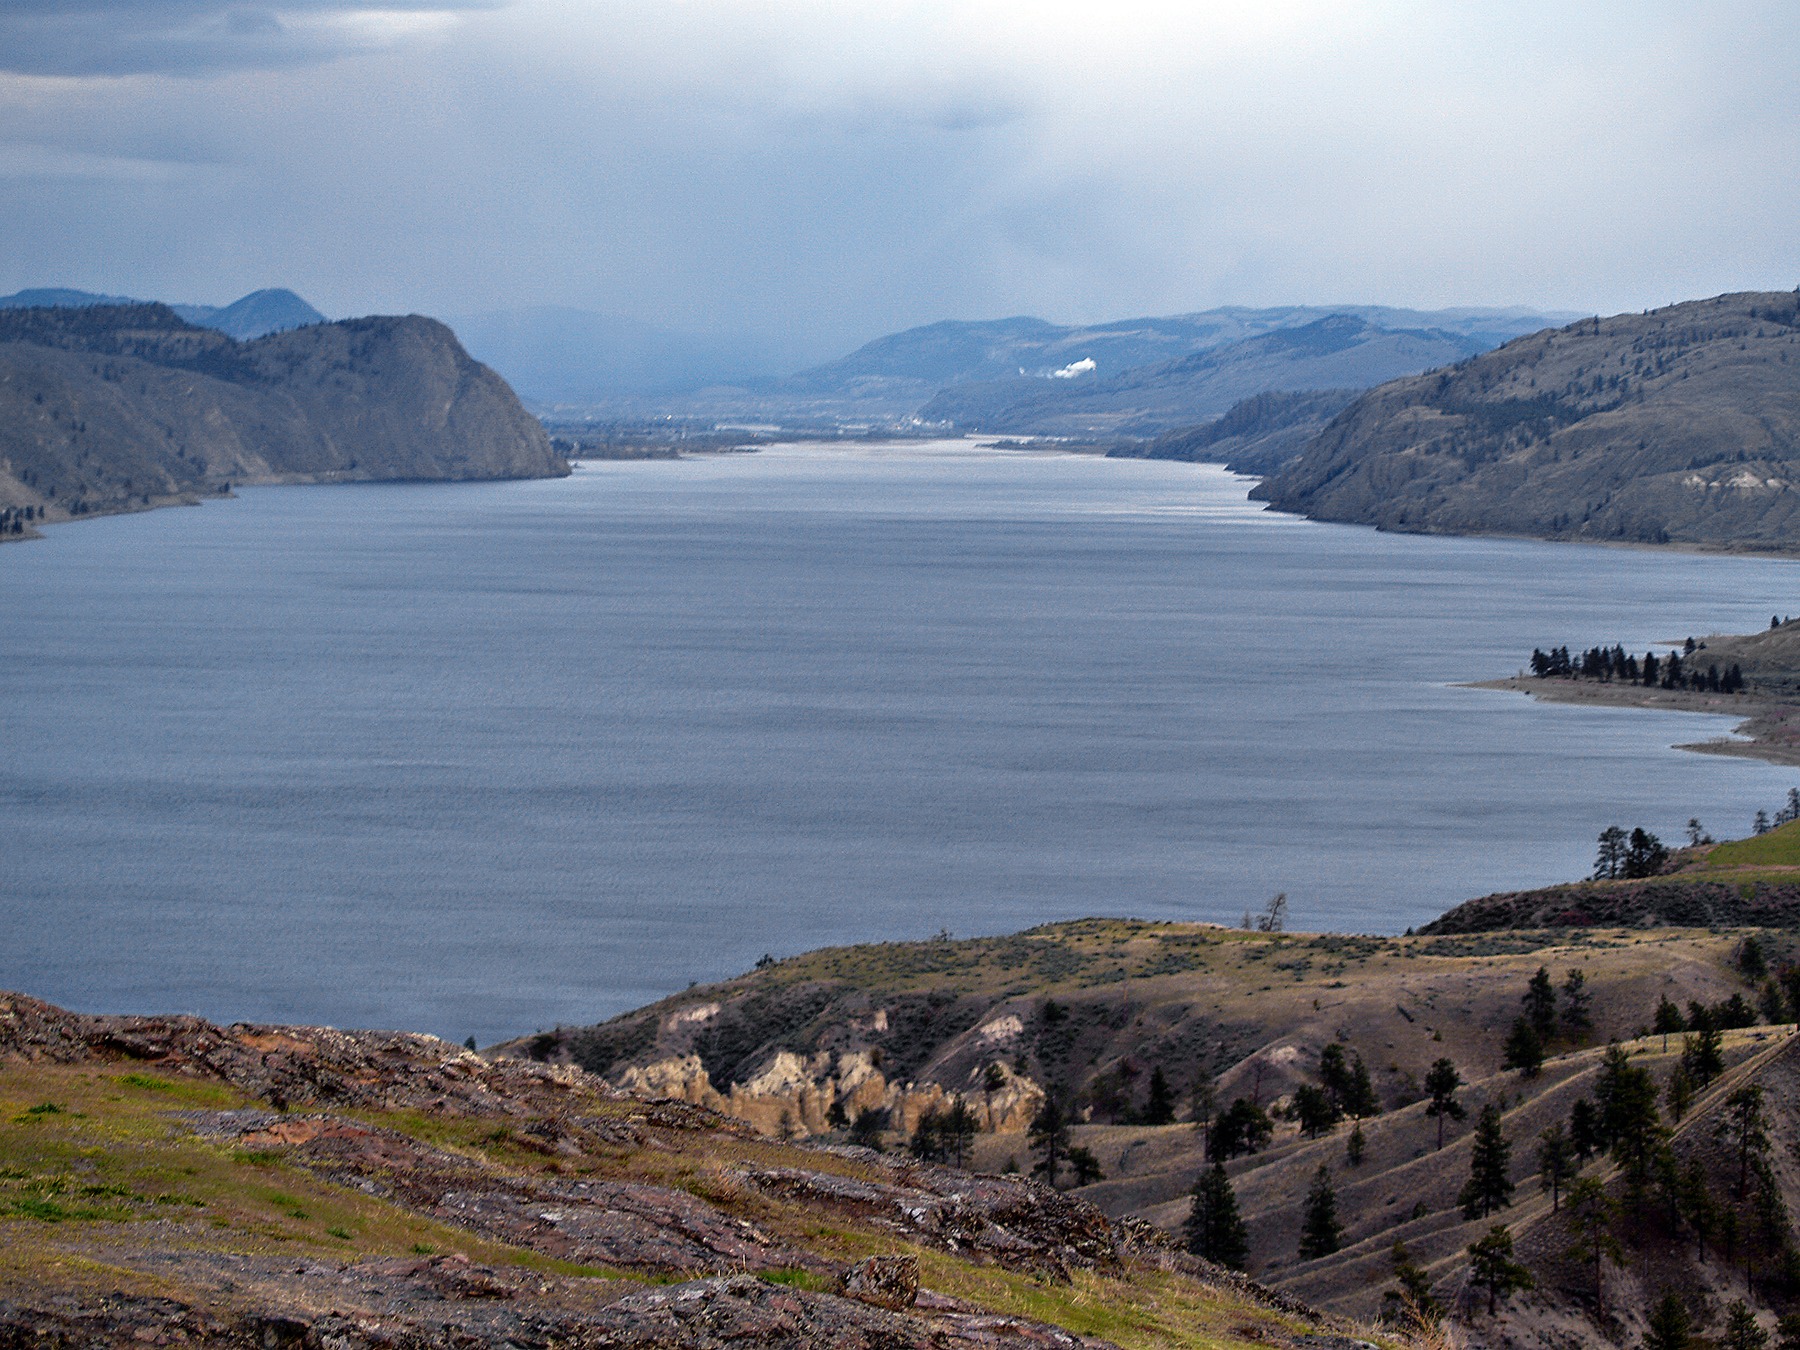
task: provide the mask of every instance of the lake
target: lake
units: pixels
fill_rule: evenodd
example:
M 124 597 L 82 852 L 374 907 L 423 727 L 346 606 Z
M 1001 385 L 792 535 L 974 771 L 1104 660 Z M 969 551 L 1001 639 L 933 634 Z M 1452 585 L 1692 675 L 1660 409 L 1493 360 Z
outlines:
M 81 1009 L 413 1028 L 482 1040 L 592 1019 L 821 943 L 998 932 L 1090 913 L 1230 922 L 1285 890 L 1295 928 L 1396 932 L 1483 892 L 1571 879 L 1591 868 L 1595 835 L 1613 822 L 1677 838 L 1690 815 L 1724 837 L 1780 803 L 1796 771 L 1670 749 L 1729 730 L 1723 718 L 1541 704 L 1452 684 L 1516 672 L 1534 645 L 1651 642 L 1760 627 L 1794 605 L 1795 563 L 1525 542 L 1396 536 L 1274 515 L 1245 500 L 1248 483 L 1215 467 L 993 450 L 958 442 L 902 446 L 801 446 L 673 462 L 587 463 L 563 481 L 253 489 L 233 501 L 53 527 L 45 541 L 0 547 L 5 655 L 0 667 L 0 984 Z

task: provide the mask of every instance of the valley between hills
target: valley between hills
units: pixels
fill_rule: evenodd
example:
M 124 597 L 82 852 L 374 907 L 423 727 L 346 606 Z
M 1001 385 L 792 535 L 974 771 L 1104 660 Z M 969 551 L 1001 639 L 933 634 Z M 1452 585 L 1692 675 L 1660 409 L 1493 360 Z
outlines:
M 1656 1300 L 1672 1290 L 1719 1327 L 1740 1303 L 1768 1328 L 1800 1306 L 1790 1214 L 1799 1197 L 1800 820 L 1744 841 L 1677 850 L 1656 874 L 1471 901 L 1416 935 L 1286 933 L 1277 904 L 1242 929 L 1105 918 L 1051 925 L 1011 936 L 865 945 L 796 955 L 591 1027 L 559 1028 L 479 1053 L 422 1036 L 67 1013 L 16 994 L 0 1004 L 0 1328 L 76 1344 L 729 1346 L 1551 1346 L 1635 1343 Z M 1190 1226 L 1197 1181 L 1225 1178 L 1245 1243 L 1213 1262 Z M 1515 1279 L 1489 1296 L 1469 1251 L 1504 1224 Z M 1554 1191 L 1539 1178 L 1547 1131 L 1560 1139 Z

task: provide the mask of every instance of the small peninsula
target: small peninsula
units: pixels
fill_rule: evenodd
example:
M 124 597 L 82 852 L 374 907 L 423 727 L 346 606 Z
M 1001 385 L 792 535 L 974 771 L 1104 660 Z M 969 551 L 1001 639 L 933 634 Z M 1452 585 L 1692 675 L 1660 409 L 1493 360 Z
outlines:
M 1800 620 L 1774 616 L 1768 630 L 1750 635 L 1715 635 L 1686 639 L 1661 656 L 1651 651 L 1642 658 L 1616 647 L 1594 647 L 1570 657 L 1567 648 L 1533 654 L 1545 658 L 1541 671 L 1479 682 L 1467 687 L 1516 691 L 1544 701 L 1718 714 L 1741 719 L 1734 735 L 1676 747 L 1697 752 L 1760 759 L 1783 765 L 1800 765 Z

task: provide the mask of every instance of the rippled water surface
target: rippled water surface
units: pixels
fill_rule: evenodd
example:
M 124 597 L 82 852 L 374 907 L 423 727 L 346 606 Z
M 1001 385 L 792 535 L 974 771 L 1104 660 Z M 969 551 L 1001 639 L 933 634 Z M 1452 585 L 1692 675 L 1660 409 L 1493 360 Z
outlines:
M 939 447 L 809 447 L 677 462 L 587 464 L 568 481 L 254 490 L 235 501 L 57 527 L 44 542 L 0 547 L 0 984 L 83 1008 L 411 1027 L 483 1039 L 607 1014 L 774 954 L 852 940 L 1001 931 L 1089 913 L 1227 920 L 1285 889 L 1297 927 L 1399 931 L 1470 895 L 1580 875 L 1609 822 L 1676 835 L 1691 814 L 1723 834 L 1780 802 L 1794 772 L 1668 748 L 1728 731 L 1723 719 L 1545 705 L 1450 684 L 1514 671 L 1534 644 L 1652 641 L 1763 626 L 1772 610 L 1795 611 L 1793 563 L 1503 541 L 1407 538 L 1267 514 L 1245 500 L 1246 483 L 1212 467 Z

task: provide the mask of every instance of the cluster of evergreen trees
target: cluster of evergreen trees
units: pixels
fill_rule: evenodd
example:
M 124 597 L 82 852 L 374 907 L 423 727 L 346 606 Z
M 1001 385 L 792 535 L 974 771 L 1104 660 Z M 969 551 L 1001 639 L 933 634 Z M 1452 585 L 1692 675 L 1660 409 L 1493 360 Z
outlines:
M 1633 829 L 1629 834 L 1616 825 L 1607 827 L 1598 837 L 1598 850 L 1593 879 L 1641 878 L 1659 875 L 1668 861 L 1669 850 L 1657 836 L 1639 827 Z
M 1641 662 L 1634 656 L 1628 655 L 1621 646 L 1591 648 L 1577 656 L 1566 646 L 1545 650 L 1534 648 L 1529 661 L 1532 672 L 1538 678 L 1588 679 L 1604 682 L 1620 682 L 1667 690 L 1676 689 L 1726 693 L 1742 692 L 1746 684 L 1740 665 L 1735 663 L 1722 671 L 1715 662 L 1700 670 L 1695 656 L 1704 646 L 1688 638 L 1684 654 L 1673 652 L 1660 659 L 1652 652 L 1646 652 Z
M 43 517 L 43 509 L 31 504 L 21 507 L 0 508 L 0 534 L 22 534 L 26 523 Z
M 1778 827 L 1800 818 L 1800 788 L 1790 788 L 1784 806 L 1777 811 L 1772 821 L 1767 812 L 1761 810 L 1757 811 L 1752 825 L 1753 833 L 1759 835 L 1767 833 L 1772 828 Z
M 1592 1029 L 1591 996 L 1587 991 L 1585 974 L 1575 967 L 1567 971 L 1562 987 L 1560 1006 L 1557 992 L 1547 968 L 1541 966 L 1529 982 L 1523 999 L 1524 1011 L 1514 1022 L 1504 1043 L 1502 1068 L 1519 1070 L 1525 1077 L 1536 1077 L 1552 1043 L 1559 1035 L 1570 1043 L 1580 1043 Z

